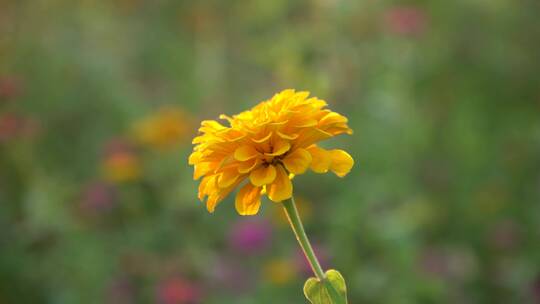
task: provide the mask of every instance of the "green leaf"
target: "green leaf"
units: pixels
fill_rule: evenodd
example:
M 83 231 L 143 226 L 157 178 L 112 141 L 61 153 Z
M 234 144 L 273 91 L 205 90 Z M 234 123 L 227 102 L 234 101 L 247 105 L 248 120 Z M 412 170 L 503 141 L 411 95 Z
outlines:
M 321 281 L 314 277 L 308 279 L 304 286 L 304 293 L 307 299 L 313 304 L 347 304 L 346 287 L 345 281 L 342 275 L 336 270 L 328 270 L 325 274 L 325 280 Z

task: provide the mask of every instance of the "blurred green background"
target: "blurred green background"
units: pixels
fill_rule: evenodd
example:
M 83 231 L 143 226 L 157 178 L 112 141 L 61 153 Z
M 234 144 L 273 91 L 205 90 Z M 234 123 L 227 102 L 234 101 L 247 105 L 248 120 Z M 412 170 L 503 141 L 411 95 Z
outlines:
M 346 179 L 309 173 L 295 180 L 295 189 L 308 232 L 324 265 L 339 269 L 347 279 L 350 303 L 540 303 L 540 4 L 537 0 L 373 1 L 316 0 L 290 1 L 56 0 L 2 0 L 0 8 L 0 303 L 306 303 L 300 288 L 310 274 L 277 204 L 265 201 L 258 217 L 238 217 L 230 197 L 211 215 L 196 198 L 196 186 L 187 159 L 200 119 L 216 119 L 220 113 L 235 114 L 288 87 L 307 91 L 329 102 L 331 108 L 348 116 L 355 134 L 334 139 L 328 146 L 343 148 L 354 156 L 357 165 Z

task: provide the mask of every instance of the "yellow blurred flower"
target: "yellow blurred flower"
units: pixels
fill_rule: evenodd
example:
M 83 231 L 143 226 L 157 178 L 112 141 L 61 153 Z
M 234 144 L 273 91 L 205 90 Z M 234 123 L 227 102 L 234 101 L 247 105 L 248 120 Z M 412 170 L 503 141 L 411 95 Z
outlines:
M 189 159 L 189 164 L 194 166 L 194 179 L 202 178 L 199 187 L 199 199 L 204 200 L 207 195 L 206 205 L 209 212 L 213 212 L 217 204 L 245 180 L 248 180 L 237 193 L 235 203 L 236 209 L 240 215 L 253 215 L 259 211 L 261 195 L 267 194 L 270 200 L 278 202 L 288 199 L 292 196 L 293 187 L 290 179 L 305 172 L 309 168 L 318 173 L 332 172 L 341 177 L 345 176 L 353 166 L 354 161 L 348 153 L 342 150 L 326 150 L 317 146 L 317 142 L 343 133 L 352 134 L 352 130 L 347 125 L 347 118 L 326 108 L 326 102 L 315 97 L 308 98 L 310 92 L 296 92 L 292 90 L 285 90 L 249 110 L 232 117 L 221 115 L 221 119 L 227 120 L 230 126 L 225 126 L 214 120 L 203 121 L 199 130 L 201 134 L 193 140 L 194 150 Z
M 287 283 L 294 279 L 297 274 L 295 266 L 291 261 L 284 259 L 275 259 L 270 261 L 264 266 L 263 271 L 263 275 L 266 280 L 274 284 L 278 285 L 282 285 Z
M 134 154 L 127 152 L 118 152 L 120 153 L 115 153 L 108 156 L 104 159 L 102 166 L 104 177 L 108 180 L 112 182 L 117 182 L 119 183 L 133 181 L 138 179 L 141 175 L 141 166 L 139 158 Z
M 174 147 L 186 140 L 190 129 L 187 116 L 183 111 L 177 108 L 169 107 L 165 107 L 160 109 L 154 114 L 136 123 L 134 129 L 134 134 L 137 141 L 141 144 L 155 149 L 163 150 Z

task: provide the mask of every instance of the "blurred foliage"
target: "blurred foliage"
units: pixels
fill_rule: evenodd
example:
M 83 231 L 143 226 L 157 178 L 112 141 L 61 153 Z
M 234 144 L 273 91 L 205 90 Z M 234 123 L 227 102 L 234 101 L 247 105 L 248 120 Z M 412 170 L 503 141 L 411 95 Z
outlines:
M 355 135 L 334 140 L 354 156 L 357 165 L 346 179 L 309 174 L 296 181 L 295 193 L 303 198 L 308 232 L 319 245 L 316 252 L 346 277 L 350 303 L 540 303 L 540 75 L 540 22 L 538 1 L 469 0 L 443 1 L 355 1 L 335 0 L 293 1 L 51 0 L 3 0 L 0 9 L 0 303 L 303 303 L 302 284 L 310 275 L 277 205 L 266 201 L 259 216 L 247 219 L 236 215 L 230 197 L 210 215 L 196 199 L 196 186 L 186 160 L 199 120 L 215 118 L 221 113 L 233 114 L 271 96 L 283 88 L 305 89 L 330 103 L 332 108 L 348 116 Z

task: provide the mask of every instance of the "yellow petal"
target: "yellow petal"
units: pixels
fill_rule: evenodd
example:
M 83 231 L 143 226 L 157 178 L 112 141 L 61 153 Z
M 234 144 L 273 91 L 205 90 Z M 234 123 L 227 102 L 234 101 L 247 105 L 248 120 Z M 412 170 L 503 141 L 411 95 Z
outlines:
M 285 166 L 288 171 L 294 174 L 301 174 L 305 172 L 310 165 L 312 158 L 310 153 L 306 149 L 299 148 L 294 151 L 288 155 L 284 158 L 283 162 Z
M 240 175 L 236 167 L 223 171 L 219 177 L 218 182 L 218 186 L 221 188 L 226 188 L 233 184 L 236 181 Z
M 195 151 L 189 157 L 188 161 L 189 165 L 193 165 L 200 161 L 201 155 L 202 153 Z
M 251 183 L 247 183 L 238 193 L 235 200 L 235 205 L 237 212 L 241 215 L 252 215 L 257 214 L 261 203 L 260 199 L 261 195 L 261 187 L 254 187 Z
M 212 170 L 216 166 L 211 163 L 206 162 L 204 163 L 199 163 L 195 165 L 194 166 L 194 172 L 193 179 L 196 180 L 205 175 Z
M 347 123 L 348 121 L 349 120 L 345 117 L 335 112 L 330 112 L 319 121 L 319 125 L 322 126 L 341 123 Z
M 233 184 L 226 188 L 218 188 L 214 185 L 215 188 L 207 190 L 209 196 L 206 202 L 206 205 L 207 209 L 210 213 L 214 212 L 215 208 L 222 200 L 228 196 L 230 192 L 232 192 L 243 179 L 237 179 Z M 210 187 L 210 181 L 207 186 L 207 188 Z
M 251 172 L 250 176 L 250 180 L 253 185 L 257 186 L 261 186 L 272 183 L 276 177 L 276 168 L 272 165 L 268 165 L 270 166 L 262 166 L 259 168 Z
M 263 143 L 270 139 L 271 135 L 274 133 L 270 132 L 268 134 L 261 138 L 256 139 L 254 138 L 250 139 L 254 142 L 257 143 Z
M 237 130 L 232 129 L 228 129 L 223 132 L 220 132 L 219 135 L 223 138 L 230 142 L 232 142 L 237 141 L 247 136 L 244 133 Z
M 298 127 L 302 127 L 303 128 L 316 126 L 318 124 L 317 120 L 313 119 L 305 119 L 307 120 L 302 120 L 298 122 L 293 126 Z
M 311 129 L 307 129 L 303 132 L 301 134 L 297 140 L 296 139 L 295 147 L 307 147 L 315 143 L 332 137 L 332 134 L 329 133 L 317 128 L 309 128 Z
M 219 130 L 226 128 L 218 122 L 214 120 L 205 120 L 201 122 L 201 126 L 199 130 L 199 131 L 204 133 Z
M 243 174 L 247 173 L 251 171 L 257 166 L 259 165 L 261 161 L 257 158 L 256 158 L 240 163 L 240 165 L 238 167 L 238 172 Z
M 268 125 L 273 127 L 277 127 L 285 125 L 288 123 L 288 120 L 284 120 L 282 121 L 274 121 L 269 123 Z
M 239 147 L 235 150 L 234 155 L 235 160 L 244 161 L 249 160 L 258 156 L 259 152 L 252 146 L 246 145 Z
M 290 143 L 286 141 L 280 140 L 277 141 L 273 143 L 272 153 L 265 153 L 266 156 L 278 156 L 283 154 L 287 152 L 291 147 Z
M 227 115 L 223 114 L 222 114 L 218 117 L 223 120 L 227 120 L 230 124 L 234 119 L 233 118 Z
M 272 201 L 276 202 L 280 202 L 291 197 L 292 195 L 292 184 L 286 171 L 282 166 L 277 166 L 276 170 L 277 172 L 274 182 L 267 187 L 268 192 L 268 196 Z
M 276 132 L 279 137 L 286 140 L 296 140 L 294 139 L 298 138 L 299 134 L 289 133 L 284 133 L 280 131 L 278 131 Z
M 312 159 L 310 167 L 313 172 L 320 173 L 325 173 L 329 170 L 331 163 L 331 157 L 330 152 L 315 145 L 306 148 L 311 155 Z
M 206 205 L 208 212 L 213 213 L 217 204 L 219 203 L 219 196 L 216 194 L 212 194 L 214 195 L 210 195 L 206 203 Z
M 210 181 L 210 180 L 214 178 L 213 176 L 206 176 L 208 177 L 204 177 L 201 181 L 198 188 L 198 197 L 202 202 L 207 195 L 208 194 L 206 190 L 207 188 L 207 186 Z M 214 181 L 215 183 L 215 180 Z
M 337 149 L 337 150 L 330 150 L 331 164 L 330 168 L 338 177 L 343 177 L 348 174 L 354 165 L 354 161 L 352 157 L 346 152 L 342 150 Z

